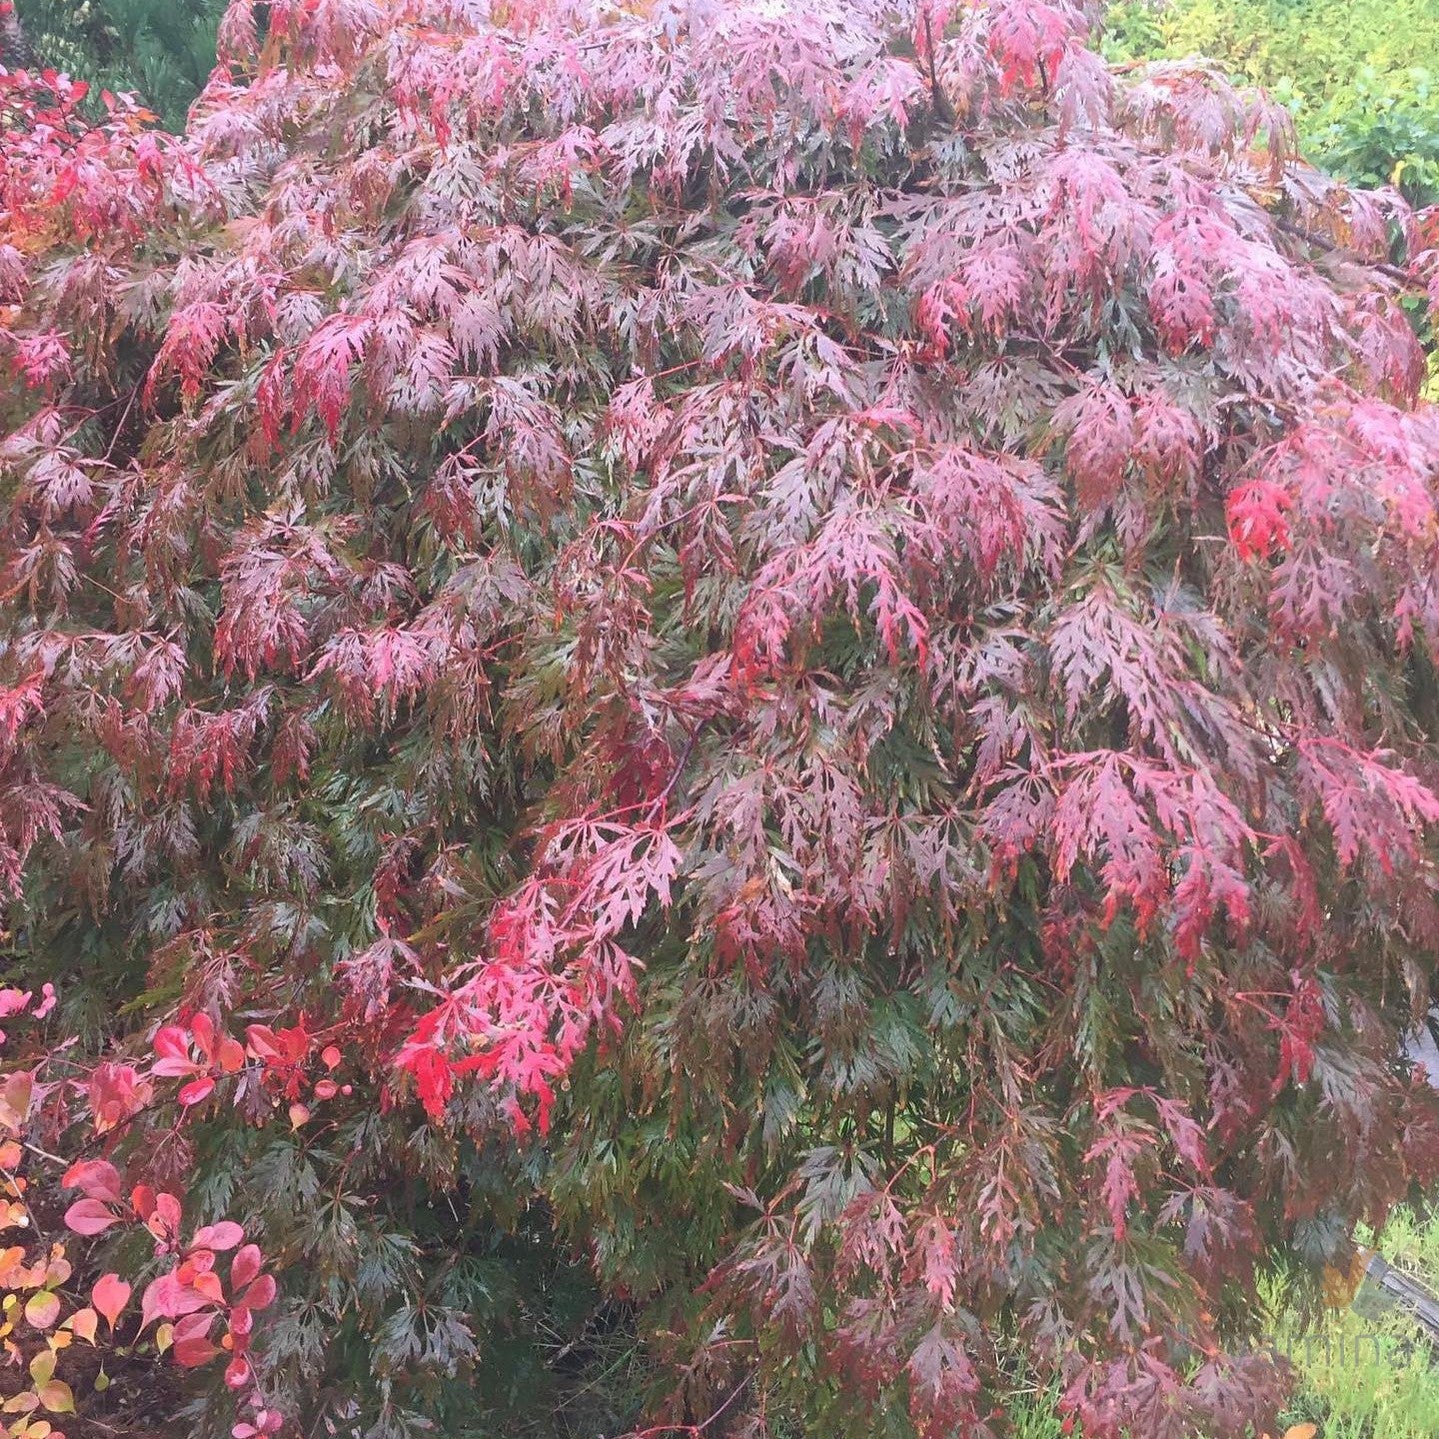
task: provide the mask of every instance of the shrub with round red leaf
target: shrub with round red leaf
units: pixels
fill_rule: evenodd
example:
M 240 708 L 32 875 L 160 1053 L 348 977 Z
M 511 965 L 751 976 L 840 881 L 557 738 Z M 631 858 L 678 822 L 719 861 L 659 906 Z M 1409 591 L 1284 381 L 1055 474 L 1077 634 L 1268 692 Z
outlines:
M 96 1312 L 105 1319 L 112 1331 L 128 1303 L 132 1293 L 132 1286 L 113 1273 L 106 1273 L 96 1282 L 92 1291 L 91 1302 Z
M 119 1221 L 119 1216 L 105 1204 L 95 1199 L 82 1199 L 71 1205 L 66 1211 L 64 1218 L 65 1226 L 80 1235 L 93 1236 L 101 1233 Z
M 214 1225 L 205 1226 L 195 1232 L 191 1240 L 191 1249 L 204 1249 L 223 1252 L 235 1249 L 244 1240 L 244 1229 L 232 1221 L 222 1221 Z
M 61 1181 L 63 1187 L 81 1189 L 88 1199 L 106 1202 L 119 1202 L 121 1198 L 121 1180 L 119 1172 L 113 1164 L 104 1160 L 89 1160 L 75 1163 L 66 1171 Z
M 175 1324 L 173 1344 L 176 1360 L 182 1367 L 191 1368 L 200 1367 L 219 1355 L 221 1351 L 208 1337 L 214 1322 L 214 1315 L 210 1313 L 195 1313 L 181 1319 Z

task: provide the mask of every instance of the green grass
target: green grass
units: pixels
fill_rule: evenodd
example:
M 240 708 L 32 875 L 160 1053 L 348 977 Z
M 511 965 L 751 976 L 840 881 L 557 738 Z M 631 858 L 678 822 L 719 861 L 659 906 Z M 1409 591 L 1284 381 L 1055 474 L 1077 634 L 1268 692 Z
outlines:
M 1319 1439 L 1439 1439 L 1439 1368 L 1421 1327 L 1397 1314 L 1376 1322 L 1344 1310 L 1306 1339 L 1287 1316 L 1279 1315 L 1275 1337 L 1299 1369 L 1302 1383 L 1288 1422 L 1312 1421 L 1319 1426 Z M 1439 1289 L 1439 1217 L 1422 1224 L 1408 1211 L 1397 1214 L 1374 1244 L 1390 1262 L 1422 1278 L 1432 1288 Z
M 1290 1358 L 1300 1377 L 1297 1391 L 1275 1437 L 1281 1439 L 1287 1427 L 1312 1422 L 1318 1426 L 1317 1439 L 1439 1439 L 1439 1356 L 1433 1353 L 1419 1325 L 1396 1314 L 1370 1321 L 1347 1309 L 1305 1334 L 1295 1316 L 1284 1309 L 1278 1285 L 1266 1292 L 1265 1299 L 1273 1315 L 1270 1328 L 1275 1345 Z M 1397 1213 L 1381 1236 L 1367 1238 L 1391 1263 L 1412 1273 L 1439 1291 L 1439 1215 L 1423 1223 L 1407 1210 Z M 1006 1407 L 1013 1439 L 1062 1439 L 1055 1394 L 1018 1393 Z

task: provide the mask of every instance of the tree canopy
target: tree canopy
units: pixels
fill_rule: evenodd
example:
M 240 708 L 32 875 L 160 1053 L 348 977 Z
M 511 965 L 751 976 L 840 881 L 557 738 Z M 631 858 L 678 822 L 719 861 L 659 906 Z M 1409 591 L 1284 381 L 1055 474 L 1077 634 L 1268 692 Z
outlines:
M 220 28 L 220 65 L 180 138 L 156 133 L 121 99 L 92 124 L 77 86 L 0 76 L 0 527 L 0 876 L 6 895 L 0 1148 L 17 1242 L 0 1253 L 8 1345 L 28 1365 L 34 1413 L 64 1413 L 74 1337 L 150 1334 L 204 1379 L 196 1426 L 242 1435 L 564 1432 L 567 1412 L 714 1433 L 1003 1434 L 996 1404 L 1017 1364 L 1055 1380 L 1077 1433 L 1223 1439 L 1271 1421 L 1286 1375 L 1256 1333 L 1255 1278 L 1270 1264 L 1343 1265 L 1352 1229 L 1437 1178 L 1439 1097 L 1404 1059 L 1401 1036 L 1429 1007 L 1436 938 L 1439 416 L 1417 399 L 1423 358 L 1404 302 L 1439 280 L 1431 238 L 1398 196 L 1351 191 L 1297 161 L 1285 110 L 1178 63 L 1113 74 L 1091 48 L 1094 13 L 1070 1 L 996 0 L 957 9 L 866 1 L 234 0 Z M 645 1357 L 618 1382 L 615 1333 Z

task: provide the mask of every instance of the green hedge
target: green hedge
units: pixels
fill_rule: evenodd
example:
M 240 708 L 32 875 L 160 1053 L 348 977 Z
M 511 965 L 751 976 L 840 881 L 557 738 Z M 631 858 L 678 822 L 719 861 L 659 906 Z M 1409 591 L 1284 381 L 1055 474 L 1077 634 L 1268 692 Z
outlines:
M 1113 9 L 1107 50 L 1115 59 L 1213 56 L 1236 78 L 1265 87 L 1292 108 L 1308 155 L 1322 166 L 1364 184 L 1396 183 L 1414 203 L 1439 203 L 1439 5 L 1433 0 L 1171 0 L 1131 0 Z

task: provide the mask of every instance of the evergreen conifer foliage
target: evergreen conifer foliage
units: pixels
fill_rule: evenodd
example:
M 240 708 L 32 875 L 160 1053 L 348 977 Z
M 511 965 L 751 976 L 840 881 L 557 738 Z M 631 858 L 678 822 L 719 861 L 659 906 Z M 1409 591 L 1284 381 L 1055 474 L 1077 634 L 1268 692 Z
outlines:
M 0 63 L 11 69 L 35 65 L 37 57 L 11 0 L 0 0 Z
M 99 89 L 136 92 L 169 128 L 182 129 L 188 106 L 203 87 L 214 65 L 216 27 L 225 7 L 222 0 L 48 0 L 19 0 L 15 13 L 27 36 L 26 57 L 7 57 L 0 46 L 0 63 L 56 69 Z
M 1416 399 L 1423 359 L 1402 305 L 1439 265 L 1399 200 L 1349 191 L 1293 160 L 1285 112 L 1182 65 L 1114 76 L 1089 48 L 1092 14 L 1067 0 L 944 7 L 841 0 L 620 5 L 521 0 L 235 0 L 221 25 L 221 64 L 180 139 L 156 135 L 120 102 L 94 127 L 66 95 L 8 85 L 0 166 L 0 525 L 0 858 L 11 952 L 0 1128 L 32 1203 L 62 1180 L 80 1189 L 69 1227 L 139 1290 L 186 1368 L 221 1362 L 248 1415 L 234 1432 L 466 1433 L 519 1408 L 544 1431 L 562 1363 L 599 1361 L 591 1307 L 632 1327 L 655 1377 L 644 1422 L 738 1432 L 1002 1434 L 994 1408 L 1016 1355 L 1060 1381 L 1069 1418 L 1092 1439 L 1220 1439 L 1272 1421 L 1285 1373 L 1256 1343 L 1255 1274 L 1282 1254 L 1317 1276 L 1352 1232 L 1439 1172 L 1439 1097 L 1404 1061 L 1401 1036 L 1429 1006 L 1436 940 L 1439 417 Z

